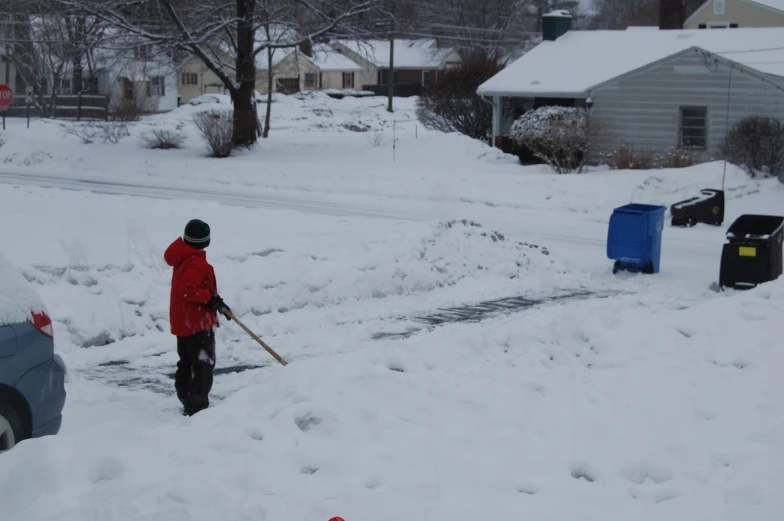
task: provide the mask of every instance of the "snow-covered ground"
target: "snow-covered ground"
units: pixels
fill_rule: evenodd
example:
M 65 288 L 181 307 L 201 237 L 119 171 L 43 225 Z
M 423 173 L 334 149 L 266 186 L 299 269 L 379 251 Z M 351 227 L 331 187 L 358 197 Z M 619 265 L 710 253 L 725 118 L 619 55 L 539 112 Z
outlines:
M 64 423 L 60 436 L 25 442 L 0 457 L 0 518 L 29 521 L 325 520 L 491 520 L 778 520 L 784 510 L 784 415 L 780 321 L 784 306 L 784 282 L 769 283 L 749 292 L 714 292 L 725 229 L 742 213 L 781 214 L 784 190 L 775 180 L 753 181 L 735 167 L 728 168 L 726 225 L 664 230 L 662 272 L 654 276 L 612 273 L 604 248 L 611 209 L 632 201 L 668 205 L 721 185 L 721 162 L 682 170 L 635 172 L 601 171 L 559 177 L 542 168 L 522 168 L 513 158 L 463 137 L 425 131 L 415 122 L 412 100 L 396 100 L 398 112 L 389 115 L 381 98 L 335 100 L 317 95 L 275 98 L 272 138 L 227 160 L 209 160 L 189 121 L 192 112 L 216 106 L 187 106 L 132 126 L 130 137 L 116 145 L 82 145 L 53 122 L 10 121 L 0 153 L 0 200 L 3 250 L 40 292 L 55 322 L 56 345 L 71 369 Z M 218 367 L 211 408 L 191 418 L 180 417 L 171 379 L 177 354 L 168 327 L 168 270 L 161 253 L 194 216 L 209 222 L 214 236 L 207 255 L 216 268 L 220 293 L 238 316 L 291 363 L 280 367 L 234 324 L 223 322 L 218 332 Z M 436 327 L 417 319 L 440 310 L 510 297 L 542 301 L 537 305 Z M 154 128 L 181 129 L 189 135 L 183 151 L 146 151 L 139 146 L 140 135 Z

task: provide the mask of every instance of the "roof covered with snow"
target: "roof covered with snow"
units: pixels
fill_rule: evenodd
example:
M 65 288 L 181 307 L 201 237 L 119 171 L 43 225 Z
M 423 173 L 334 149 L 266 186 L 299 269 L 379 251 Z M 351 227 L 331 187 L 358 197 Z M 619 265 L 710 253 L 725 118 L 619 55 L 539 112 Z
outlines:
M 655 28 L 631 28 L 625 31 L 569 31 L 555 41 L 543 42 L 479 87 L 478 93 L 484 95 L 510 95 L 533 94 L 567 95 L 583 93 L 595 86 L 692 48 L 699 48 L 764 73 L 784 77 L 784 28 L 743 28 L 728 30 L 659 30 Z
M 294 48 L 274 48 L 272 55 L 272 66 L 274 67 L 278 65 L 287 57 L 297 50 Z M 255 62 L 257 70 L 268 70 L 268 51 L 265 49 L 257 54 L 255 58 Z
M 329 45 L 323 44 L 313 44 L 312 56 L 308 58 L 322 71 L 361 71 L 362 69 L 358 64 Z
M 401 69 L 413 69 L 436 68 L 441 66 L 454 49 L 450 48 L 438 48 L 436 39 L 425 39 L 405 40 L 401 39 L 394 42 L 394 67 Z M 358 54 L 378 67 L 389 67 L 390 47 L 390 42 L 386 40 L 370 40 L 366 41 L 344 40 L 336 40 L 332 44 L 339 44 Z

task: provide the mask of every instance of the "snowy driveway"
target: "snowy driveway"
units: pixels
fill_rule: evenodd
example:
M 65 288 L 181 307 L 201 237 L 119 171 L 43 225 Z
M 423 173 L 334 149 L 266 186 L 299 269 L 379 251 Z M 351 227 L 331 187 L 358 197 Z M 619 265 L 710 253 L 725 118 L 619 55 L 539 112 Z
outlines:
M 1 244 L 43 297 L 53 318 L 56 344 L 71 370 L 63 428 L 59 436 L 23 443 L 0 458 L 0 518 L 27 521 L 324 521 L 337 514 L 349 521 L 461 521 L 469 519 L 560 521 L 779 520 L 784 504 L 779 490 L 784 478 L 784 413 L 780 322 L 784 307 L 784 281 L 743 294 L 708 290 L 717 277 L 724 229 L 741 212 L 780 212 L 784 191 L 774 183 L 752 181 L 734 168 L 728 179 L 728 218 L 723 228 L 664 229 L 662 272 L 656 276 L 613 274 L 604 249 L 611 208 L 631 201 L 670 205 L 720 181 L 715 163 L 684 170 L 558 176 L 514 164 L 508 157 L 459 136 L 417 132 L 414 121 L 397 125 L 397 158 L 340 125 L 362 119 L 390 138 L 389 118 L 379 100 L 299 101 L 283 97 L 276 105 L 278 131 L 255 150 L 221 162 L 206 160 L 192 134 L 184 150 L 158 154 L 140 149 L 135 141 L 110 146 L 66 144 L 57 125 L 39 121 L 31 132 L 10 125 L 0 174 Z M 168 326 L 169 269 L 162 262 L 163 250 L 193 216 L 209 221 L 214 235 L 208 255 L 216 270 L 219 291 L 241 319 L 291 363 L 282 368 L 232 323 L 218 329 L 215 406 L 191 418 L 182 418 L 169 378 L 177 360 Z M 186 108 L 139 123 L 133 132 L 187 124 Z M 570 292 L 585 298 L 547 300 Z M 403 102 L 398 118 L 414 109 Z

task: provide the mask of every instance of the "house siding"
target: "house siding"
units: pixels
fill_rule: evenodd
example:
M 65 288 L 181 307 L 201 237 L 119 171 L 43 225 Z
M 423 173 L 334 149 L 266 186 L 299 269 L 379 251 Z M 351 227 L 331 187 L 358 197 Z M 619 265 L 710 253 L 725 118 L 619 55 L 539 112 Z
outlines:
M 725 15 L 715 15 L 712 1 L 684 25 L 684 29 L 698 29 L 700 24 L 707 24 L 713 22 L 724 22 L 738 24 L 738 28 L 751 27 L 784 27 L 784 14 L 769 8 L 748 3 L 741 0 L 726 0 Z
M 207 68 L 200 59 L 192 59 L 187 62 L 178 70 L 177 81 L 177 92 L 179 96 L 179 102 L 183 104 L 187 103 L 193 99 L 204 94 L 222 94 L 224 90 L 222 83 L 214 72 Z M 182 81 L 184 73 L 192 73 L 197 75 L 197 85 L 183 85 Z M 220 84 L 217 88 L 214 84 Z
M 305 90 L 305 85 L 304 81 L 306 73 L 314 73 L 318 77 L 319 70 L 317 66 L 305 58 L 300 56 L 299 52 L 292 52 L 273 67 L 273 89 L 277 91 L 278 87 L 277 81 L 280 80 L 298 78 L 299 84 L 299 90 Z M 267 93 L 268 89 L 268 70 L 258 70 L 256 78 L 256 89 L 261 93 Z
M 659 154 L 679 145 L 679 108 L 685 106 L 707 107 L 707 148 L 699 153 L 701 162 L 715 159 L 729 127 L 746 117 L 756 115 L 772 116 L 784 121 L 784 92 L 754 76 L 741 72 L 736 68 L 732 70 L 729 122 L 727 121 L 730 66 L 719 63 L 714 72 L 708 69 L 702 55 L 697 52 L 689 52 L 594 90 L 590 94 L 595 103 L 590 115 L 590 123 L 608 134 L 598 152 L 604 154 L 610 153 L 624 143 L 633 146 L 640 152 Z
M 343 71 L 325 71 L 320 73 L 321 75 L 321 89 L 338 89 L 343 90 Z M 347 72 L 353 72 L 354 76 L 354 86 L 352 90 L 361 91 L 363 88 L 363 76 L 361 71 L 344 71 Z
M 373 85 L 377 83 L 378 68 L 371 62 L 359 54 L 354 52 L 350 49 L 342 44 L 336 43 L 333 47 L 347 57 L 356 63 L 362 68 L 361 77 L 361 83 L 364 85 Z

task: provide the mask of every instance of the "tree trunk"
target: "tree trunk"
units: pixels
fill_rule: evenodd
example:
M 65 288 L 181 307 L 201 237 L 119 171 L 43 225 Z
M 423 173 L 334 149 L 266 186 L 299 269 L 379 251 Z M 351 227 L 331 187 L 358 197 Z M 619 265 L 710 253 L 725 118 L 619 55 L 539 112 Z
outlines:
M 70 44 L 73 50 L 72 61 L 72 77 L 71 94 L 80 94 L 83 88 L 83 64 L 86 26 L 86 19 L 82 18 L 77 18 L 74 25 L 72 34 L 70 34 Z M 70 18 L 66 18 L 66 24 L 70 25 Z
M 253 55 L 254 45 L 254 36 L 253 19 L 256 0 L 237 0 L 237 45 L 236 68 L 236 88 L 232 93 L 232 100 L 234 104 L 234 118 L 233 139 L 236 147 L 247 147 L 256 143 L 258 135 L 258 122 L 254 99 L 256 69 Z
M 267 51 L 268 59 L 268 84 L 267 103 L 264 127 L 263 138 L 268 138 L 270 130 L 271 116 L 271 107 L 273 96 L 273 86 L 272 49 L 268 47 Z

